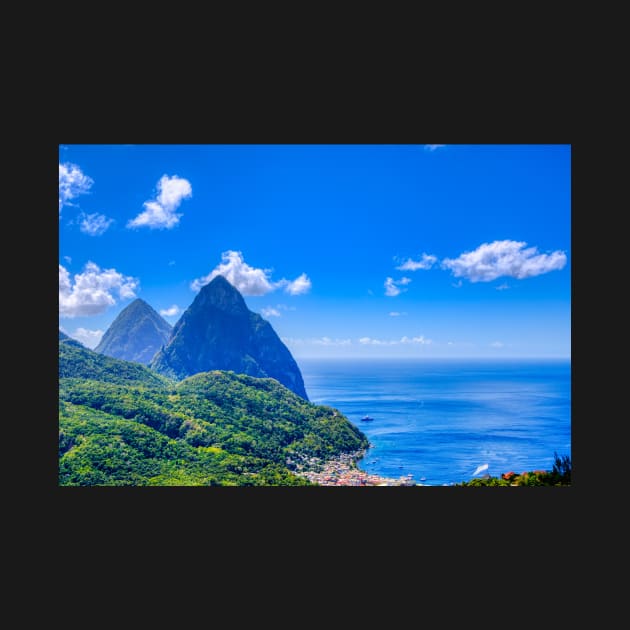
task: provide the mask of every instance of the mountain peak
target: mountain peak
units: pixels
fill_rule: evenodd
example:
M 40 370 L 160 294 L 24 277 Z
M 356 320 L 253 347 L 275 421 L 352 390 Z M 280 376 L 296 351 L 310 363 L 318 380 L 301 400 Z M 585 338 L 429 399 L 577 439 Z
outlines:
M 240 292 L 222 275 L 217 275 L 207 284 L 202 287 L 195 301 L 204 307 L 210 305 L 220 310 L 244 313 L 248 311 L 246 304 Z
M 114 358 L 148 364 L 154 355 L 169 339 L 172 329 L 171 325 L 165 320 L 146 302 L 140 298 L 136 299 L 124 308 L 112 323 L 95 349 L 95 351 Z
M 220 287 L 222 286 L 226 288 L 230 288 L 235 291 L 239 291 L 222 275 L 218 273 L 211 281 L 206 284 L 203 288 L 210 287 Z
M 154 357 L 150 366 L 161 374 L 180 379 L 199 373 L 215 370 L 224 370 L 256 377 L 269 377 L 275 379 L 295 393 L 308 400 L 299 368 L 290 352 L 269 323 L 256 313 L 249 310 L 240 292 L 224 276 L 218 275 L 201 289 L 191 304 L 174 327 L 169 341 Z

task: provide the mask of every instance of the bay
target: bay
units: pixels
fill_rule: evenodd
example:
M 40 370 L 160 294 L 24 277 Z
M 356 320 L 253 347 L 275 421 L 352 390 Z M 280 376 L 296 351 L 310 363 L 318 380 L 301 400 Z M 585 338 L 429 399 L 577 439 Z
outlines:
M 417 483 L 428 485 L 452 485 L 487 473 L 496 477 L 507 471 L 551 470 L 555 453 L 571 456 L 571 360 L 539 360 L 359 359 L 300 359 L 299 363 L 309 398 L 313 403 L 329 405 L 337 409 L 364 432 L 372 445 L 358 466 L 366 472 L 391 477 L 409 475 Z M 366 415 L 374 419 L 368 422 L 360 420 Z

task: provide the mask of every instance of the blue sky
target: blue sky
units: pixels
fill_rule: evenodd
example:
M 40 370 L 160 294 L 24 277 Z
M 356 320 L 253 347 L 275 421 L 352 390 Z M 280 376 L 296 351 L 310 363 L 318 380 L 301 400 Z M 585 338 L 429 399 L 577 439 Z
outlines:
M 59 145 L 59 322 L 62 330 L 93 348 L 119 312 L 139 296 L 174 324 L 204 283 L 220 272 L 241 290 L 250 309 L 263 314 L 296 357 L 571 357 L 571 149 L 568 145 Z

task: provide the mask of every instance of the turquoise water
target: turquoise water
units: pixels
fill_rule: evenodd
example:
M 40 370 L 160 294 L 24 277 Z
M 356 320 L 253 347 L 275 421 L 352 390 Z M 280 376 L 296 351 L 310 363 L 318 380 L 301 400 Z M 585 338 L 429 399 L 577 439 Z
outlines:
M 367 472 L 392 477 L 410 474 L 415 482 L 430 485 L 448 485 L 486 474 L 497 476 L 508 471 L 520 472 L 538 469 L 552 469 L 555 450 L 559 455 L 571 455 L 571 360 L 395 360 L 301 359 L 299 363 L 310 402 L 334 406 L 366 434 L 372 445 L 359 466 Z M 373 418 L 372 422 L 360 421 L 365 414 Z M 485 469 L 474 475 L 478 467 L 486 465 Z

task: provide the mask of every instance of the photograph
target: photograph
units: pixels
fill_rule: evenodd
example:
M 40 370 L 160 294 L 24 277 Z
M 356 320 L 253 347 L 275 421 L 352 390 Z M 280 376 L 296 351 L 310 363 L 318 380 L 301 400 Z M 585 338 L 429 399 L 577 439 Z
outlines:
M 58 486 L 401 487 L 400 493 L 427 492 L 408 488 L 572 486 L 572 217 L 571 144 L 203 144 L 59 144 L 58 323 Z

